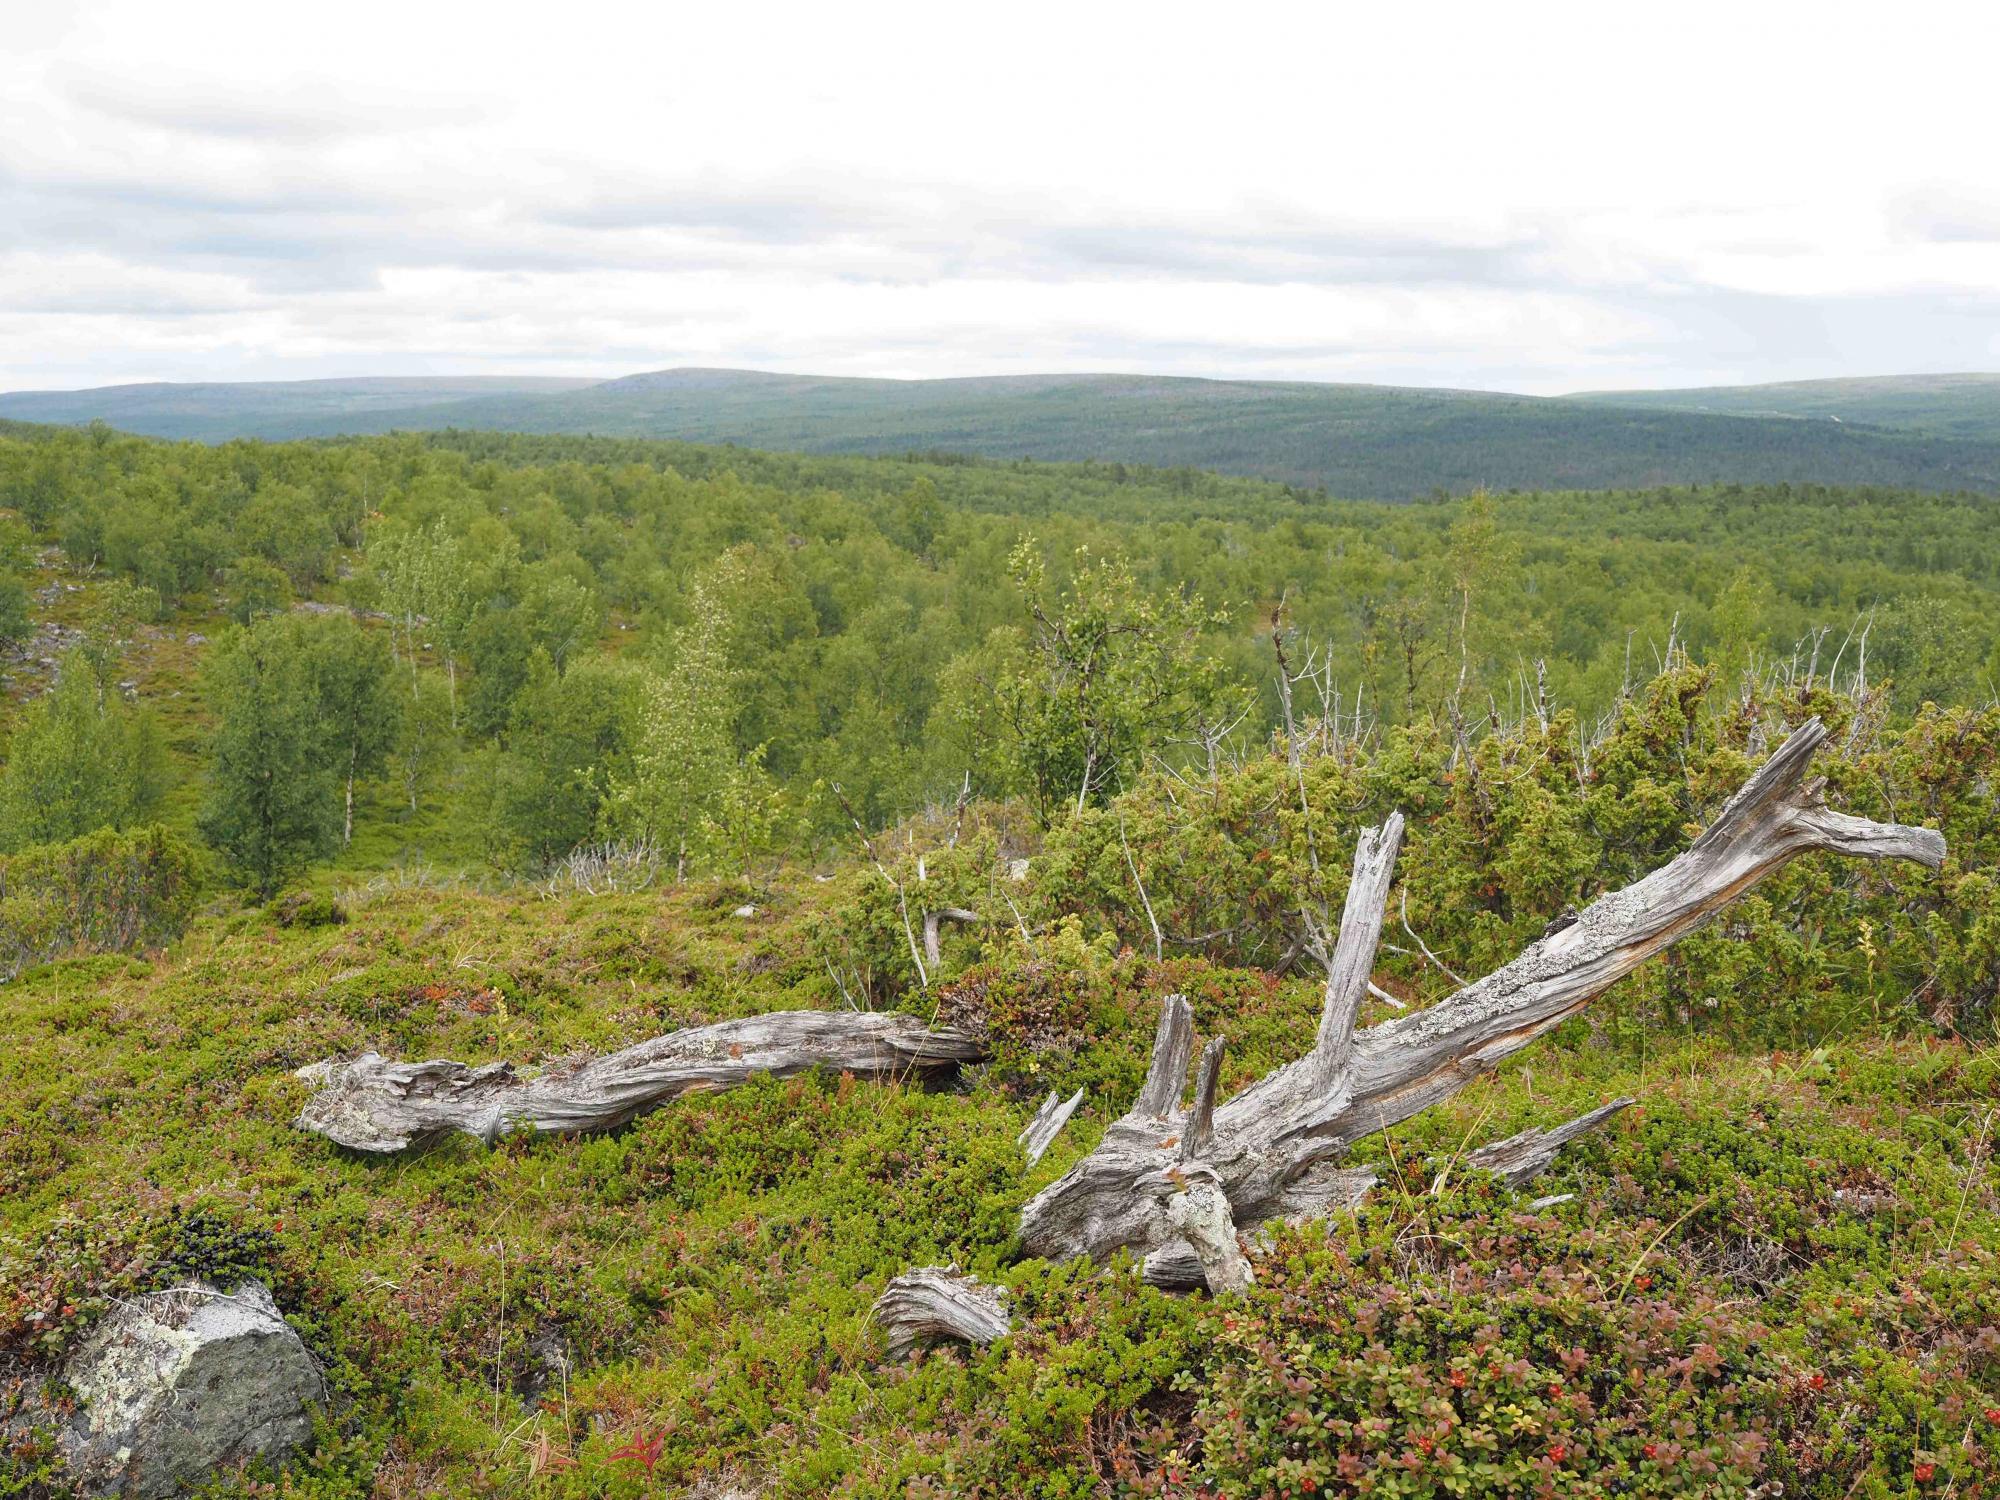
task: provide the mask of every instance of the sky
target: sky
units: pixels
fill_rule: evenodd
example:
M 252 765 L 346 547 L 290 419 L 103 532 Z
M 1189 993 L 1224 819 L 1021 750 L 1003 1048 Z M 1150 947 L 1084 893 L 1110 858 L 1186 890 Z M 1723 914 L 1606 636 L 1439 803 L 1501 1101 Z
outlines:
M 878 4 L 345 3 L 336 7 L 205 0 L 16 0 L 0 29 L 0 389 L 382 374 L 614 375 L 684 365 L 903 377 L 1088 370 L 1494 388 L 1531 393 L 2000 368 L 2000 167 L 1992 79 L 2000 9 L 1970 4 L 1458 4 Z

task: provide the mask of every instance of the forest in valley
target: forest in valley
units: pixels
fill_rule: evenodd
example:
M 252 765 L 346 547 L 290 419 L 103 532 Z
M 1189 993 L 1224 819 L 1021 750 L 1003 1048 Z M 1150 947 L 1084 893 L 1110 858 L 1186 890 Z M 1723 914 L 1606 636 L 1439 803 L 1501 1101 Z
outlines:
M 1020 464 L 796 458 L 649 443 L 482 435 L 204 448 L 94 433 L 0 442 L 0 501 L 13 509 L 0 626 L 19 654 L 0 836 L 15 848 L 163 818 L 202 837 L 263 892 L 362 843 L 359 858 L 537 872 L 597 841 L 655 845 L 680 873 L 739 873 L 966 799 L 1025 802 L 1044 826 L 1064 807 L 1102 806 L 1156 764 L 1180 770 L 1255 753 L 1280 723 L 1276 645 L 1318 713 L 1370 736 L 1450 720 L 1464 739 L 1555 704 L 1587 731 L 1680 653 L 1711 666 L 1726 695 L 1748 682 L 1854 681 L 1882 686 L 1893 713 L 1990 701 L 2000 672 L 2000 536 L 1985 498 L 1787 486 L 1465 498 L 1401 506 L 1366 505 L 1197 472 Z M 286 803 L 247 810 L 242 788 L 263 778 L 285 789 Z M 65 605 L 36 640 L 35 587 Z
M 2000 1182 L 1991 1165 L 2000 1071 L 2000 528 L 1990 496 L 1789 483 L 1449 496 L 1390 505 L 1195 470 L 963 458 L 799 456 L 665 441 L 466 432 L 201 447 L 91 430 L 1 427 L 0 996 L 0 1494 L 61 1494 L 72 1479 L 46 1427 L 51 1374 L 123 1300 L 191 1276 L 263 1280 L 325 1374 L 319 1425 L 290 1466 L 218 1474 L 211 1496 L 1857 1495 L 1992 1494 L 2000 1480 Z M 757 1068 L 579 1126 L 494 1131 L 457 1120 L 361 1147 L 325 1122 L 330 1059 L 511 1061 L 558 1085 L 644 1041 L 805 1010 L 965 1049 L 949 1063 Z M 1482 983 L 1616 932 L 1624 892 L 1666 866 L 1714 889 L 1554 1009 L 1473 1036 L 1431 1074 L 1383 1085 L 1395 1047 L 1475 1010 Z M 1340 1160 L 1368 1189 L 1255 1213 L 1220 1149 L 1290 1062 L 1325 1058 L 1345 1110 Z M 1159 1223 L 1093 1240 L 1056 1213 L 1130 1138 L 1180 1152 L 1171 1222 L 1200 1253 L 1195 1191 L 1218 1174 L 1240 1222 L 1191 1285 L 1158 1274 Z M 948 1267 L 1002 1309 L 999 1336 L 898 1343 L 875 1301 L 913 1269 Z M 1599 1127 L 1517 1179 L 1474 1149 L 1581 1116 Z

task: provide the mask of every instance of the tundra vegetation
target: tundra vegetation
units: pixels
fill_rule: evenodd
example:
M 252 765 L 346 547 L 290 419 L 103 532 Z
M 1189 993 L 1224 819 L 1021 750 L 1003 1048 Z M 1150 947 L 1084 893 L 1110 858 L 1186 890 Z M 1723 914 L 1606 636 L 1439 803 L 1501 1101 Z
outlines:
M 0 1493 L 61 1493 L 67 1481 L 39 1420 L 61 1359 L 123 1301 L 190 1278 L 267 1283 L 329 1382 L 314 1441 L 285 1471 L 216 1475 L 211 1495 L 1986 1495 L 2000 1490 L 2000 1053 L 2000 706 L 2000 534 L 1987 499 L 1776 486 L 1367 505 L 1188 471 L 779 456 L 667 444 L 466 434 L 201 449 L 85 431 L 0 433 L 10 705 L 0 791 L 0 1429 Z M 1538 1011 L 1423 1093 L 1359 1119 L 1388 1044 L 1437 1032 L 1495 970 L 1584 952 L 1653 871 L 1714 868 L 1781 781 L 1821 841 L 1723 877 L 1592 1004 Z M 516 1112 L 340 1146 L 326 1134 L 326 1061 L 463 1061 Z M 1232 1141 L 1317 1060 L 1348 1117 L 1284 1136 L 1363 1193 L 1300 1202 L 1291 1176 L 1254 1215 Z M 871 1309 L 896 1277 L 944 1265 L 993 1294 L 999 1329 L 895 1352 Z M 1155 1109 L 1178 1184 L 1119 1231 L 1063 1213 Z M 1632 1098 L 1523 1187 L 1478 1148 Z M 1238 1217 L 1238 1277 L 1173 1253 L 1207 1170 Z M 572 1130 L 565 1085 L 624 1087 L 627 1068 L 671 1086 Z M 837 1023 L 855 1049 L 785 1077 L 758 1046 Z M 1019 1140 L 1051 1096 L 1078 1104 L 1035 1160 Z M 1192 1038 L 1221 1037 L 1182 1112 Z

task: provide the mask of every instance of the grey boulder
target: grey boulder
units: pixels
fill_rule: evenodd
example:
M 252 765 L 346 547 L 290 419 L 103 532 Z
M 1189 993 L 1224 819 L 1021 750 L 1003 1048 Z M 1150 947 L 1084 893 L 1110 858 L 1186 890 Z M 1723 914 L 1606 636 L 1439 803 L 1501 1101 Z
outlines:
M 228 1293 L 196 1283 L 134 1299 L 115 1310 L 71 1355 L 62 1372 L 79 1405 L 60 1434 L 65 1457 L 77 1481 L 91 1494 L 147 1498 L 171 1496 L 182 1486 L 253 1459 L 280 1460 L 311 1438 L 310 1405 L 324 1400 L 324 1384 L 316 1364 L 263 1285 L 247 1280 Z

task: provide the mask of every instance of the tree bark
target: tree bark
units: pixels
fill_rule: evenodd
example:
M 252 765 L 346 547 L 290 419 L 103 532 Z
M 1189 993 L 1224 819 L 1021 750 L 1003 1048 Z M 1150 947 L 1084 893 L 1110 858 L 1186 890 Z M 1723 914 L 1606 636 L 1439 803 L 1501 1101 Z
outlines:
M 770 1014 L 675 1032 L 604 1057 L 553 1065 L 524 1078 L 505 1062 L 475 1067 L 443 1060 L 396 1064 L 371 1051 L 349 1061 L 331 1060 L 298 1071 L 317 1087 L 296 1122 L 352 1150 L 387 1154 L 457 1131 L 491 1145 L 511 1132 L 572 1133 L 612 1129 L 683 1094 L 731 1089 L 762 1073 L 783 1078 L 821 1066 L 867 1078 L 938 1078 L 984 1056 L 983 1044 L 962 1032 L 927 1028 L 920 1019 L 904 1014 L 794 1011 Z
M 950 1339 L 976 1345 L 990 1343 L 1006 1334 L 1012 1325 L 1004 1290 L 977 1280 L 951 1267 L 923 1267 L 894 1278 L 872 1309 L 876 1320 L 884 1330 L 886 1352 L 895 1359 L 920 1344 Z

